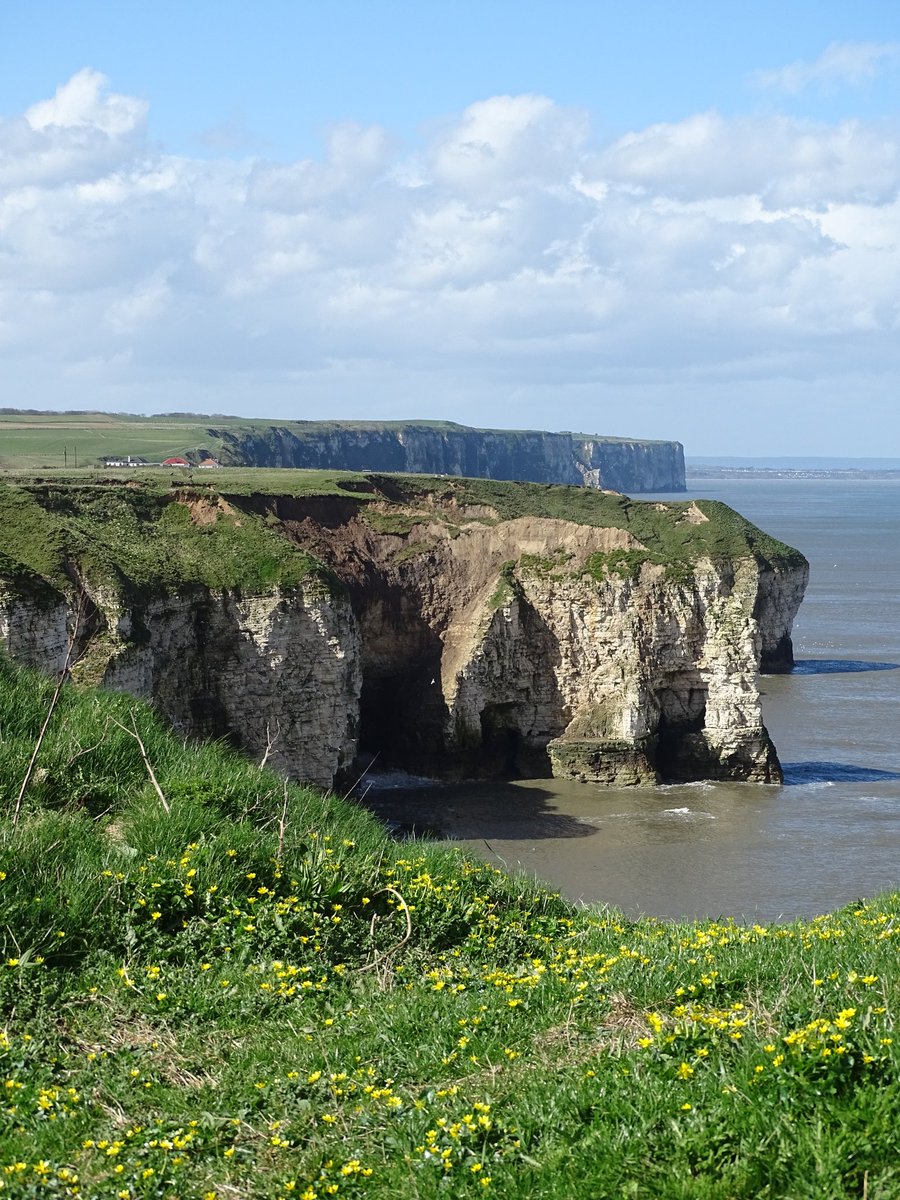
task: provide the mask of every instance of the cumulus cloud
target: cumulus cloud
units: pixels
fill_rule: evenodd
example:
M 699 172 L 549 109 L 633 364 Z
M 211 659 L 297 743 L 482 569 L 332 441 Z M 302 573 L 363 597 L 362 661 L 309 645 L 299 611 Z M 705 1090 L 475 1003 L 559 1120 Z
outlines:
M 872 395 L 883 396 L 890 370 L 899 366 L 896 332 L 900 310 L 900 131 L 889 123 L 812 123 L 781 116 L 727 118 L 714 111 L 632 132 L 596 150 L 586 114 L 535 95 L 492 97 L 429 129 L 421 145 L 406 150 L 383 128 L 345 123 L 330 130 L 322 157 L 291 163 L 165 155 L 147 139 L 144 102 L 112 92 L 104 76 L 86 69 L 23 114 L 0 123 L 0 337 L 10 383 L 23 403 L 168 409 L 179 405 L 290 416 L 440 415 L 484 424 L 569 426 L 646 436 L 690 436 L 690 403 L 714 405 L 757 388 L 765 406 L 786 378 L 814 388 L 872 367 Z M 600 395 L 631 397 L 622 411 L 597 408 Z
M 143 121 L 147 108 L 146 103 L 134 98 L 110 92 L 108 77 L 90 68 L 84 68 L 58 87 L 53 98 L 36 103 L 25 111 L 25 120 L 33 130 L 90 128 L 116 138 L 130 132 Z
M 900 42 L 831 42 L 819 57 L 811 62 L 799 60 L 778 69 L 758 71 L 751 78 L 758 87 L 772 89 L 789 94 L 797 94 L 812 85 L 830 86 L 842 83 L 857 86 L 873 79 L 884 70 L 897 64 L 900 59 Z
M 304 160 L 288 165 L 259 163 L 253 169 L 250 179 L 248 199 L 260 208 L 298 214 L 323 203 L 342 203 L 376 181 L 388 167 L 392 145 L 388 132 L 377 126 L 364 127 L 352 122 L 344 122 L 333 127 L 328 134 L 325 161 Z
M 107 76 L 86 67 L 59 87 L 54 97 L 34 104 L 21 116 L 0 122 L 0 187 L 9 188 L 17 185 L 66 183 L 97 176 L 130 159 L 143 134 L 147 105 L 143 100 L 110 92 Z
M 725 118 L 715 112 L 706 112 L 675 123 L 657 124 L 619 139 L 591 163 L 588 173 L 600 179 L 635 185 L 681 199 L 742 195 L 757 195 L 771 208 L 797 205 L 817 207 L 840 201 L 885 202 L 894 198 L 900 185 L 900 124 L 844 121 L 831 125 L 778 116 Z
M 483 196 L 526 186 L 564 182 L 577 163 L 588 131 L 586 115 L 579 111 L 560 107 L 543 95 L 496 96 L 471 105 L 433 141 L 428 158 L 435 180 L 457 191 Z

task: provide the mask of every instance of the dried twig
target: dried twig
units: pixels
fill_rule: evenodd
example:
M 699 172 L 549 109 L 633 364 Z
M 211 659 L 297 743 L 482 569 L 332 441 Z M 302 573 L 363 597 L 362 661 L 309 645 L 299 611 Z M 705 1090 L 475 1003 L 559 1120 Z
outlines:
M 40 751 L 73 661 L 74 652 L 84 608 L 85 594 L 81 592 L 75 614 L 75 620 L 67 642 L 66 656 L 34 748 L 16 800 L 12 822 L 14 827 L 18 824 L 23 800 L 33 775 Z
M 64 765 L 64 769 L 67 770 L 76 762 L 78 758 L 85 756 L 100 748 L 104 744 L 102 740 L 88 747 L 83 747 L 78 750 L 68 759 Z
M 359 776 L 349 788 L 346 792 L 343 797 L 345 801 L 349 799 L 352 794 L 372 768 L 380 755 L 380 749 L 372 758 Z
M 142 758 L 153 786 L 167 815 L 170 813 L 170 807 L 162 790 L 149 759 L 144 743 L 137 730 L 134 712 L 132 709 L 131 715 L 131 729 L 113 718 L 113 723 L 137 741 Z
M 280 723 L 276 718 L 276 731 L 274 737 L 271 735 L 269 722 L 266 722 L 266 731 L 267 741 L 265 751 L 258 767 L 260 771 L 264 769 L 269 758 L 274 748 L 280 737 Z
M 406 922 L 406 928 L 404 936 L 392 947 L 382 955 L 375 954 L 373 961 L 359 968 L 359 973 L 371 969 L 376 969 L 385 964 L 409 941 L 412 933 L 412 922 L 410 910 L 402 895 L 393 887 L 387 886 L 374 893 L 372 899 L 382 894 L 389 893 L 396 897 L 402 908 Z M 375 927 L 378 917 L 378 913 L 373 913 L 369 930 L 370 937 L 374 937 Z
M 287 820 L 289 796 L 287 779 L 283 780 L 283 805 L 279 823 L 278 860 L 281 861 L 283 857 L 284 841 Z

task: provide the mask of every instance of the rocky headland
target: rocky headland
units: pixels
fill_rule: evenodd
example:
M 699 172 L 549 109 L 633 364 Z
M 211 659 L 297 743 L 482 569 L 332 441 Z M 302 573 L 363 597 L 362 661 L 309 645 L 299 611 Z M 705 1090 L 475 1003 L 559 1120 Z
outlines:
M 638 440 L 573 433 L 554 433 L 538 431 L 476 429 L 448 422 L 297 422 L 281 425 L 251 425 L 242 423 L 207 430 L 221 462 L 230 465 L 359 471 L 406 472 L 577 485 L 631 492 L 674 492 L 686 490 L 683 448 L 679 442 Z
M 254 472 L 252 484 L 166 487 L 145 481 L 0 483 L 0 643 L 11 657 L 53 674 L 62 670 L 72 644 L 72 678 L 149 698 L 185 736 L 224 737 L 294 777 L 327 787 L 349 775 L 357 758 L 378 755 L 382 765 L 445 777 L 557 775 L 618 785 L 701 779 L 781 780 L 777 755 L 761 719 L 757 672 L 791 667 L 791 626 L 806 585 L 807 565 L 801 554 L 766 535 L 721 503 L 701 500 L 646 503 L 582 488 L 377 474 L 298 475 L 293 492 L 268 493 Z

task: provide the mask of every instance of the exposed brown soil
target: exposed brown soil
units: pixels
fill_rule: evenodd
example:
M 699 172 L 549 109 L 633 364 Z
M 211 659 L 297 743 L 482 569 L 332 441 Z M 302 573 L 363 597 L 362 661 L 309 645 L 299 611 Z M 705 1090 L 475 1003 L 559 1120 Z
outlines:
M 223 515 L 234 515 L 235 510 L 222 496 L 210 497 L 202 497 L 192 493 L 182 492 L 175 495 L 177 502 L 183 504 L 190 512 L 191 523 L 196 526 L 207 526 L 213 524 Z

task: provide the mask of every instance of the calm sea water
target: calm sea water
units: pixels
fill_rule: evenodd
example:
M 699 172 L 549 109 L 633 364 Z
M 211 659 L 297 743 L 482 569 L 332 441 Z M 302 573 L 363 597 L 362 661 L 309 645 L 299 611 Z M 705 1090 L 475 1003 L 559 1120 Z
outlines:
M 576 901 L 611 904 L 629 913 L 675 918 L 729 916 L 748 921 L 811 916 L 900 885 L 900 668 L 900 580 L 900 481 L 783 479 L 706 481 L 688 491 L 727 502 L 763 528 L 802 550 L 811 563 L 811 582 L 793 633 L 798 668 L 791 675 L 762 678 L 764 715 L 785 769 L 785 786 L 708 784 L 617 791 L 557 779 L 370 791 L 368 802 L 395 824 L 433 830 L 497 864 L 538 877 Z

